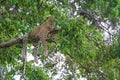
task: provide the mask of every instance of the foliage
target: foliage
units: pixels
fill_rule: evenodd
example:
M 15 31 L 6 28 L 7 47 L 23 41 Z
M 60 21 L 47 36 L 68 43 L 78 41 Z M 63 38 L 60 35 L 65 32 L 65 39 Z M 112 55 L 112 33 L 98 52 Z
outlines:
M 118 19 L 120 15 L 120 0 L 73 0 L 74 2 L 67 0 L 1 0 L 0 3 L 0 43 L 6 42 L 18 37 L 20 34 L 20 36 L 28 32 L 29 31 L 39 23 L 43 23 L 48 15 L 51 15 L 55 17 L 56 26 L 54 27 L 59 28 L 61 28 L 61 32 L 58 33 L 55 37 L 55 38 L 59 51 L 66 56 L 66 58 L 71 64 L 69 65 L 71 70 L 74 71 L 75 75 L 80 76 L 86 77 L 89 80 L 89 79 L 96 80 L 96 79 L 101 80 L 111 80 L 115 79 L 118 80 L 120 79 L 119 75 L 120 63 L 120 37 L 119 33 L 113 35 L 112 40 L 113 44 L 109 45 L 105 42 L 104 41 L 104 35 L 103 37 L 104 30 L 103 30 L 95 25 L 90 25 L 94 22 L 93 21 L 88 19 L 88 15 L 87 18 L 83 15 L 79 15 L 76 11 L 79 10 L 74 6 L 76 6 L 86 11 L 91 11 L 92 15 L 93 16 L 97 16 L 102 21 L 99 23 L 107 21 L 111 23 L 110 25 L 113 29 L 120 25 L 119 19 Z M 18 64 L 21 59 L 21 52 L 22 44 L 17 44 L 8 48 L 0 49 L 0 66 L 3 66 L 5 70 L 5 77 L 9 79 L 9 80 L 13 80 L 13 77 L 14 73 L 19 71 L 22 66 L 22 63 Z M 26 68 L 26 72 L 25 77 L 30 79 L 28 80 L 48 80 L 48 77 L 44 70 L 39 67 L 33 66 L 33 64 L 28 62 L 27 63 Z M 73 67 L 74 64 L 76 64 L 80 73 L 76 73 Z M 49 46 L 50 51 L 52 51 L 55 45 L 51 43 L 50 42 Z M 9 67 L 13 68 L 9 71 L 8 72 L 8 67 Z M 41 47 L 40 48 L 39 52 L 43 51 Z M 31 53 L 31 50 L 27 49 L 29 50 L 27 51 Z M 96 21 L 100 21 L 98 20 L 96 19 Z M 31 46 L 30 44 L 29 47 Z
M 26 68 L 27 66 L 26 71 L 26 77 L 30 78 L 28 79 L 31 80 L 49 80 L 48 76 L 45 72 L 44 74 L 43 70 L 39 67 L 27 65 Z M 28 73 L 28 71 L 29 71 L 29 72 Z

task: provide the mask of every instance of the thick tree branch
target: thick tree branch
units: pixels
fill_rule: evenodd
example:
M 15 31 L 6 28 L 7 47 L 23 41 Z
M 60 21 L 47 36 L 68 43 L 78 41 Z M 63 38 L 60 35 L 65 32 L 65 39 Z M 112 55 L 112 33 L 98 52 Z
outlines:
M 9 47 L 15 44 L 22 43 L 22 39 L 18 38 L 17 39 L 6 42 L 4 42 L 0 44 L 0 48 L 4 48 Z
M 95 16 L 92 12 L 93 11 L 87 10 L 85 10 L 81 8 L 80 7 L 77 11 L 78 16 L 79 15 L 82 15 L 83 17 L 88 19 L 88 20 L 92 21 L 92 24 L 99 28 L 101 28 L 100 24 L 101 20 L 101 19 Z
M 0 43 L 0 49 L 3 48 L 9 47 L 13 45 L 22 43 L 23 39 L 24 38 L 19 38 L 6 42 Z M 53 39 L 54 35 L 58 33 L 60 30 L 61 29 L 55 29 L 51 31 L 50 31 L 49 35 L 50 35 L 46 40 L 46 41 L 51 42 L 55 42 Z

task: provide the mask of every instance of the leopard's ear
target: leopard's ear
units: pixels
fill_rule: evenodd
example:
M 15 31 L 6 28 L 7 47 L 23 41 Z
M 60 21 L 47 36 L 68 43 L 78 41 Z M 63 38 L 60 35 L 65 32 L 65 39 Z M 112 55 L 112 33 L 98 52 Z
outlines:
M 48 16 L 47 15 L 46 20 L 49 20 L 53 18 L 52 16 Z

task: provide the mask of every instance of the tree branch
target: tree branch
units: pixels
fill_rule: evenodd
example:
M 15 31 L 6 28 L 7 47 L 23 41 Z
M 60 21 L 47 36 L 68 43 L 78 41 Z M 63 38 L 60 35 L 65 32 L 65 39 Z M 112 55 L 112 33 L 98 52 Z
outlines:
M 80 7 L 77 11 L 78 16 L 79 15 L 82 15 L 83 17 L 88 19 L 88 20 L 92 21 L 92 24 L 99 28 L 101 28 L 100 24 L 98 23 L 102 20 L 101 19 L 96 17 L 92 12 L 93 11 L 87 10 L 85 10 L 81 8 Z
M 23 37 L 22 38 L 18 38 L 7 42 L 0 43 L 0 50 L 2 48 L 10 47 L 11 46 L 16 44 L 19 44 L 23 42 Z M 57 34 L 61 29 L 54 29 L 54 30 L 50 31 L 49 35 L 51 35 L 51 36 L 48 37 L 46 40 L 46 41 L 48 41 L 48 42 L 54 42 L 53 38 L 55 34 Z M 52 35 L 53 35 L 53 36 Z
M 1 43 L 0 45 L 0 49 L 3 48 L 9 47 L 15 44 L 22 43 L 22 39 L 18 38 L 17 39 L 6 42 Z

